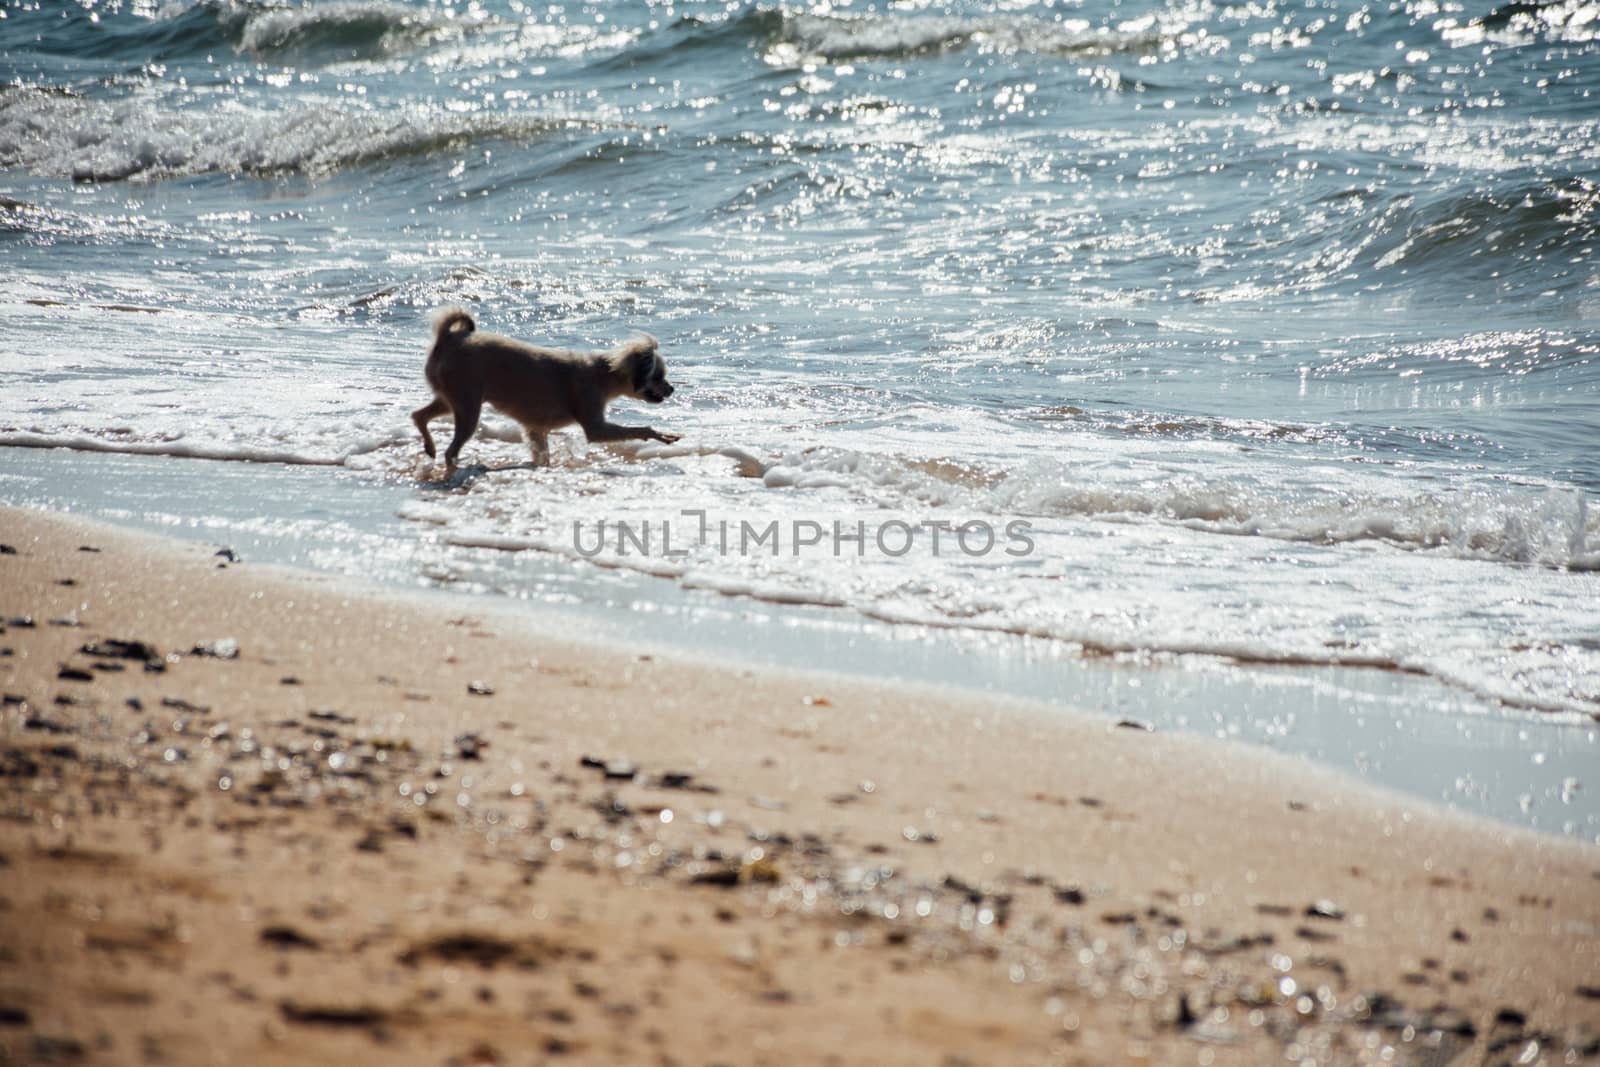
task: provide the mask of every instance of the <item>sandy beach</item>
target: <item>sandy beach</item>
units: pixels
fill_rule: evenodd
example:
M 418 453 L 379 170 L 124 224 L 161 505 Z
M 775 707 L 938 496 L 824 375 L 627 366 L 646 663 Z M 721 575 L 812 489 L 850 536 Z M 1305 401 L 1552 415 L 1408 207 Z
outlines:
M 57 515 L 5 509 L 0 519 L 0 1063 L 773 1064 L 1574 1063 L 1600 1058 L 1600 849 L 1457 815 L 1282 756 L 1014 701 L 818 674 L 765 672 L 608 644 L 604 633 L 551 636 L 502 605 L 363 588 Z

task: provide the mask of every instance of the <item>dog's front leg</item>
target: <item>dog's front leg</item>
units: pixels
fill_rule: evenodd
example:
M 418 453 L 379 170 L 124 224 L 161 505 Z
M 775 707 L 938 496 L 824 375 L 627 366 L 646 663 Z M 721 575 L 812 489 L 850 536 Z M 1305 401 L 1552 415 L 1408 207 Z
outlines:
M 604 443 L 625 440 L 653 440 L 671 444 L 681 439 L 681 435 L 662 432 L 648 426 L 642 427 L 625 426 L 602 421 L 594 423 L 586 423 L 582 426 L 587 440 L 592 443 Z

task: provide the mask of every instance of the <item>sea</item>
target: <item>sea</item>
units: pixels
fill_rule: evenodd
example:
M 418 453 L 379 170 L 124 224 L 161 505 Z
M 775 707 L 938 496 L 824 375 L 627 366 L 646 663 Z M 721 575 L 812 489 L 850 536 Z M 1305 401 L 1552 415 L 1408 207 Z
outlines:
M 1413 797 L 1583 840 L 1600 841 L 1600 10 L 1597 0 L 836 0 L 605 0 L 6 0 L 0 11 L 0 499 L 210 541 L 251 559 L 469 597 L 574 631 L 710 656 L 894 677 L 1033 697 L 1119 721 L 1296 752 Z M 683 435 L 681 441 L 591 445 L 575 430 L 555 436 L 551 465 L 535 468 L 514 424 L 491 415 L 452 477 L 423 455 L 408 414 L 430 398 L 421 373 L 436 310 L 464 306 L 483 330 L 561 347 L 604 350 L 641 330 L 658 339 L 677 393 L 662 406 L 619 400 L 611 417 Z

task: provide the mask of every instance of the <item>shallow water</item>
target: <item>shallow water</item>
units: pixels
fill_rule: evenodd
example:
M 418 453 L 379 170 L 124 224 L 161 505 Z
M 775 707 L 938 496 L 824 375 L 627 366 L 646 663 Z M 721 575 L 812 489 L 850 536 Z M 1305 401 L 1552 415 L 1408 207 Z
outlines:
M 348 471 L 76 451 L 0 449 L 0 500 L 78 514 L 229 549 L 248 566 L 275 563 L 357 577 L 439 596 L 462 597 L 502 625 L 568 638 L 578 634 L 717 661 L 828 671 L 1020 696 L 1104 715 L 1109 730 L 1121 722 L 1218 737 L 1310 758 L 1381 786 L 1467 812 L 1600 843 L 1600 793 L 1593 786 L 1593 768 L 1600 764 L 1600 726 L 1586 716 L 1514 710 L 1423 675 L 1367 668 L 1242 664 L 1222 657 L 1147 653 L 1087 654 L 1065 642 L 982 631 L 885 623 L 837 609 L 728 596 L 667 582 L 631 568 L 597 567 L 579 557 L 454 544 L 444 532 L 425 533 L 400 515 L 416 487 Z M 176 502 L 207 500 L 203 512 Z
M 276 3 L 212 1 L 11 4 L 0 15 L 0 246 L 10 281 L 0 311 L 0 433 L 9 497 L 73 506 L 100 493 L 87 483 L 22 486 L 67 470 L 26 445 L 266 464 L 141 511 L 201 527 L 245 506 L 323 565 L 536 595 L 553 573 L 585 604 L 589 585 L 625 582 L 629 605 L 678 605 L 680 633 L 710 626 L 725 596 L 770 606 L 802 627 L 909 625 L 935 642 L 1191 662 L 1252 677 L 1260 663 L 1420 678 L 1401 702 L 1545 714 L 1558 732 L 1600 713 L 1600 40 L 1600 5 L 1455 3 L 771 4 Z M 639 328 L 660 337 L 680 391 L 665 407 L 616 413 L 684 433 L 681 445 L 597 449 L 568 434 L 550 470 L 530 470 L 513 428 L 493 421 L 454 483 L 431 486 L 405 414 L 420 403 L 429 314 L 449 301 L 471 307 L 482 328 L 565 345 L 602 347 Z M 310 463 L 314 485 L 386 507 L 381 535 L 345 552 L 292 508 Z

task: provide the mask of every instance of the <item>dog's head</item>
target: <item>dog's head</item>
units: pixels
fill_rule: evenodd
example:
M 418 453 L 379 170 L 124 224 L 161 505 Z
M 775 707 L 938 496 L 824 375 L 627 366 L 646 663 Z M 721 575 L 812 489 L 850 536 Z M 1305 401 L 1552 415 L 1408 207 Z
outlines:
M 644 335 L 625 346 L 623 368 L 627 375 L 632 395 L 649 403 L 661 403 L 673 394 L 674 388 L 668 381 L 665 360 L 659 355 L 657 341 L 648 335 Z

